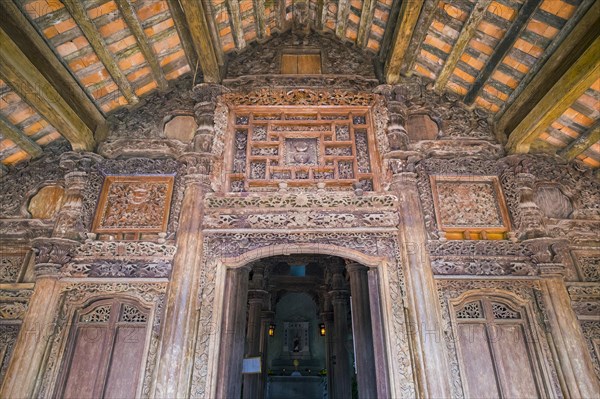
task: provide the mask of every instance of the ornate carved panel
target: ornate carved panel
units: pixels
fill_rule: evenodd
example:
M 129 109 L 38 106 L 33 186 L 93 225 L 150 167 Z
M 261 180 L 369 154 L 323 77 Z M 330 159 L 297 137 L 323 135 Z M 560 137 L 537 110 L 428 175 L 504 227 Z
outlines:
M 361 188 L 365 191 L 377 190 L 379 186 L 377 175 L 378 166 L 369 108 L 313 108 L 309 107 L 295 108 L 253 108 L 235 108 L 230 118 L 230 133 L 232 146 L 228 156 L 227 175 L 229 191 L 235 192 L 273 189 L 282 181 L 292 187 L 315 187 L 317 183 L 341 189 Z M 318 105 L 321 101 L 329 105 L 330 98 L 314 93 L 301 92 L 309 104 Z M 267 97 L 280 106 L 291 93 L 283 93 L 281 98 Z M 233 94 L 225 94 L 224 101 L 233 99 Z M 365 106 L 373 101 L 365 94 Z M 247 99 L 251 103 L 258 99 Z
M 18 253 L 21 251 L 12 251 L 12 253 L 0 252 L 0 283 L 16 283 L 21 282 L 26 270 L 27 264 L 29 257 L 29 253 Z
M 431 180 L 437 224 L 446 234 L 446 238 L 453 239 L 503 238 L 504 234 L 510 228 L 508 214 L 497 178 L 492 176 L 479 176 L 475 178 L 471 176 L 431 176 Z
M 593 366 L 597 377 L 600 379 L 600 320 L 593 321 L 591 320 L 581 320 L 581 326 L 584 336 L 585 336 L 592 359 Z
M 595 282 L 600 283 L 600 251 L 596 248 L 597 249 L 581 250 L 572 250 L 576 263 L 578 269 L 582 280 L 588 282 Z
M 0 324 L 0 385 L 4 381 L 4 377 L 17 339 L 20 328 L 20 325 L 16 324 Z
M 166 231 L 174 180 L 174 176 L 107 176 L 104 182 L 92 231 L 99 233 L 153 233 Z

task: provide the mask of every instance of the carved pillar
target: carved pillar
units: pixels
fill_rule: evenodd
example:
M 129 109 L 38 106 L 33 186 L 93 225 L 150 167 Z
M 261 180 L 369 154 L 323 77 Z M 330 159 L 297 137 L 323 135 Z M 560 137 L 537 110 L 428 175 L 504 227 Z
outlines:
M 177 238 L 177 251 L 174 257 L 171 280 L 167 297 L 162 334 L 162 343 L 156 385 L 155 397 L 186 397 L 189 393 L 189 383 L 193 365 L 193 338 L 197 319 L 196 302 L 198 286 L 199 264 L 202 256 L 202 242 L 201 226 L 203 215 L 203 197 L 210 187 L 207 174 L 209 160 L 198 154 L 185 154 L 180 159 L 187 167 L 188 173 L 185 177 L 185 191 L 182 203 Z
M 402 251 L 402 259 L 406 282 L 406 293 L 410 319 L 417 331 L 413 341 L 415 348 L 415 369 L 420 371 L 419 383 L 422 397 L 433 397 L 442 398 L 451 396 L 450 383 L 451 378 L 448 367 L 448 363 L 443 340 L 441 309 L 437 297 L 437 291 L 431 267 L 430 260 L 425 248 L 427 239 L 417 184 L 417 176 L 414 172 L 414 165 L 400 161 L 395 170 L 390 189 L 399 197 L 399 211 L 401 219 L 399 235 Z M 392 393 L 391 396 L 400 395 Z
M 18 338 L 5 377 L 0 396 L 4 398 L 16 398 L 37 397 L 39 374 L 44 365 L 45 358 L 54 334 L 54 319 L 59 310 L 60 298 L 60 286 L 58 282 L 60 268 L 71 259 L 71 253 L 79 242 L 58 238 L 42 238 L 33 240 L 33 246 L 36 253 L 36 263 L 35 267 L 36 281 L 35 288 L 28 305 L 28 310 L 23 320 Z
M 244 351 L 244 328 L 246 324 L 246 307 L 248 295 L 248 287 L 249 267 L 227 269 L 224 296 L 224 313 L 222 322 L 219 367 L 217 377 L 216 398 L 240 398 L 242 382 L 242 363 Z
M 76 240 L 81 239 L 85 229 L 83 222 L 83 192 L 92 166 L 102 160 L 101 156 L 91 153 L 80 153 L 68 152 L 61 155 L 60 166 L 67 171 L 64 178 L 66 194 L 64 203 L 59 212 L 57 218 L 53 232 L 53 237 L 56 237 Z
M 330 310 L 321 313 L 321 319 L 325 326 L 326 332 L 326 359 L 327 381 L 328 396 L 332 398 L 339 397 L 336 395 L 334 382 L 335 376 L 335 354 L 334 323 L 333 312 Z
M 355 349 L 355 356 L 357 367 L 357 379 L 359 396 L 366 398 L 373 398 L 377 397 L 373 335 L 370 313 L 370 308 L 368 278 L 368 268 L 355 262 L 349 262 L 346 267 L 350 278 L 352 309 L 354 345 Z
M 348 328 L 347 324 L 348 308 L 348 293 L 345 287 L 343 272 L 343 266 L 339 265 L 329 266 L 332 274 L 332 289 L 329 293 L 331 300 L 333 311 L 333 346 L 334 358 L 333 362 L 334 372 L 334 380 L 333 380 L 335 395 L 334 399 L 351 397 L 351 381 L 350 366 L 348 352 L 346 345 L 348 338 Z
M 264 266 L 256 265 L 253 270 L 252 289 L 248 293 L 248 315 L 245 357 L 254 357 L 261 356 L 261 346 L 262 342 L 261 331 L 262 321 L 261 316 L 265 302 L 268 298 L 268 292 L 261 289 L 263 286 L 263 280 Z M 246 374 L 243 379 L 243 398 L 251 399 L 260 397 L 259 393 L 261 374 Z M 262 358 L 261 363 L 264 369 L 264 358 Z
M 384 328 L 381 303 L 378 269 L 369 269 L 368 274 L 368 278 L 370 305 L 370 314 L 372 327 L 373 341 L 373 352 L 375 361 L 377 398 L 386 398 L 390 397 L 388 374 L 387 356 L 385 346 Z
M 575 398 L 586 398 L 597 397 L 600 390 L 600 385 L 595 374 L 590 353 L 578 319 L 572 308 L 570 298 L 564 282 L 566 270 L 561 261 L 560 248 L 563 244 L 547 239 L 537 239 L 525 242 L 534 252 L 533 259 L 537 261 L 543 283 L 543 301 L 560 365 L 565 383 L 565 387 L 568 391 L 565 396 Z
M 543 215 L 537 204 L 533 201 L 533 191 L 535 183 L 535 176 L 529 173 L 517 173 L 517 177 L 519 196 L 519 200 L 517 222 L 519 238 L 524 239 L 529 239 L 546 235 L 546 231 L 543 219 Z

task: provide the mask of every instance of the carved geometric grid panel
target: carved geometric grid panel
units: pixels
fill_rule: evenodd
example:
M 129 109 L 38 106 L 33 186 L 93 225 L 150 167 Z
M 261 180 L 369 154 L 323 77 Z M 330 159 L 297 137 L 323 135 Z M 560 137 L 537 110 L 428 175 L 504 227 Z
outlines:
M 94 222 L 93 231 L 99 233 L 119 233 L 132 232 L 155 233 L 166 231 L 174 180 L 173 176 L 107 176 L 104 182 Z
M 349 190 L 357 186 L 366 191 L 377 190 L 379 186 L 372 161 L 376 159 L 369 113 L 367 107 L 338 107 L 334 108 L 298 107 L 246 107 L 235 109 L 231 123 L 232 147 L 230 151 L 227 178 L 230 192 L 271 190 L 277 188 L 280 182 L 285 182 L 291 187 L 316 187 L 317 183 L 324 183 L 325 187 L 332 187 L 343 190 Z
M 503 239 L 510 227 L 507 210 L 498 180 L 495 176 L 431 176 L 431 182 L 434 199 L 436 217 L 439 228 L 446 233 L 446 239 Z

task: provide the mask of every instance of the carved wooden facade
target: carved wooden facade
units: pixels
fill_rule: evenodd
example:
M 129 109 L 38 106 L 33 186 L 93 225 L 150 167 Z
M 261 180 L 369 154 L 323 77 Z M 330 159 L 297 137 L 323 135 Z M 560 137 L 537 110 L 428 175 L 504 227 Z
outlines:
M 145 397 L 216 397 L 220 354 L 229 348 L 223 347 L 224 289 L 226 273 L 270 256 L 313 253 L 339 256 L 367 266 L 378 273 L 385 342 L 386 387 L 391 397 L 470 397 L 487 396 L 590 397 L 599 390 L 600 304 L 599 268 L 600 185 L 595 177 L 578 163 L 566 164 L 550 156 L 516 155 L 506 157 L 483 113 L 470 111 L 452 96 L 436 94 L 417 78 L 396 86 L 376 86 L 370 76 L 278 77 L 274 75 L 227 79 L 223 85 L 199 84 L 190 91 L 159 96 L 146 107 L 115 117 L 109 136 L 96 153 L 74 153 L 61 146 L 3 178 L 0 202 L 0 348 L 2 397 L 81 395 L 77 372 L 97 375 L 85 389 L 99 396 L 117 393 Z M 29 204 L 43 186 L 64 189 L 62 205 L 45 219 L 32 219 Z M 195 134 L 186 141 L 163 135 L 164 122 L 191 115 L 195 116 Z M 135 333 L 137 339 L 128 358 L 107 338 Z M 106 340 L 92 344 L 78 340 L 89 328 L 102 331 Z M 429 117 L 431 131 L 422 132 L 412 118 L 421 115 Z M 233 70 L 242 72 L 258 66 L 239 64 Z M 266 91 L 265 78 L 277 88 Z M 90 354 L 94 361 L 85 362 L 81 353 Z

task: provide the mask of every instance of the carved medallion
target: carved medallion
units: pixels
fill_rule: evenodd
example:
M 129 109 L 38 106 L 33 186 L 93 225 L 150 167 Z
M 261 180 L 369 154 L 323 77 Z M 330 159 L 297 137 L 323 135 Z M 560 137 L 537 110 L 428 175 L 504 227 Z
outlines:
M 173 176 L 107 176 L 104 183 L 93 228 L 93 232 L 102 233 L 141 232 L 149 233 L 166 231 L 174 180 Z
M 500 233 L 499 239 L 503 237 L 502 233 L 508 231 L 509 227 L 508 215 L 500 189 L 497 177 L 483 177 L 432 176 L 431 179 L 435 205 L 436 220 L 441 229 L 449 234 L 449 238 L 486 238 L 488 233 L 493 234 Z M 456 233 L 463 234 L 455 237 Z M 475 237 L 470 234 L 475 233 Z

